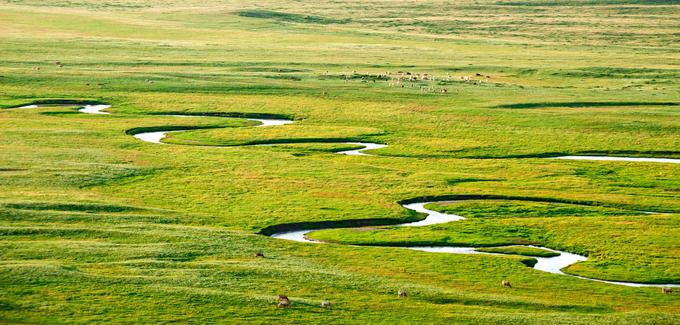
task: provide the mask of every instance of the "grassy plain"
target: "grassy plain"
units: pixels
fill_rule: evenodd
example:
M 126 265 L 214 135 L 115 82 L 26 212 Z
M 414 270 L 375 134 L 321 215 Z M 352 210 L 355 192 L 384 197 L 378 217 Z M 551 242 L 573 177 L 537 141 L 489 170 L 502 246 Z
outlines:
M 663 295 L 658 288 L 627 288 L 538 272 L 519 263 L 527 257 L 433 254 L 396 248 L 288 243 L 256 234 L 268 227 L 290 223 L 380 219 L 398 221 L 419 217 L 399 206 L 400 201 L 424 196 L 491 195 L 493 200 L 471 200 L 431 207 L 464 215 L 468 220 L 422 228 L 399 229 L 383 227 L 318 231 L 310 236 L 336 242 L 390 246 L 441 244 L 487 246 L 532 243 L 589 256 L 589 260 L 566 269 L 571 274 L 614 280 L 680 284 L 680 164 L 546 160 L 558 154 L 597 154 L 680 158 L 680 7 L 673 1 L 371 1 L 265 1 L 255 5 L 232 1 L 78 0 L 0 1 L 0 195 L 0 321 L 14 323 L 160 322 L 407 323 L 636 323 L 677 323 L 680 301 L 678 294 Z M 241 119 L 163 117 L 163 112 L 275 114 L 292 117 L 297 123 L 280 127 L 248 128 L 254 123 Z M 46 99 L 95 100 L 111 104 L 110 115 L 86 115 L 64 106 L 29 109 L 9 108 Z M 205 128 L 171 135 L 167 145 L 153 145 L 131 138 L 129 130 L 171 126 Z M 371 76 L 398 71 L 435 74 L 437 80 L 394 87 Z M 368 158 L 336 155 L 346 140 L 388 143 Z M 287 294 L 294 302 L 291 310 L 275 309 L 276 294 Z M 302 142 L 260 147 L 238 147 L 252 142 Z M 317 306 L 326 298 L 335 305 L 330 311 Z M 396 290 L 408 289 L 409 299 L 398 299 Z M 502 279 L 512 280 L 513 290 L 499 286 Z M 264 260 L 253 257 L 258 250 L 266 253 Z M 476 82 L 462 82 L 460 76 L 469 76 Z

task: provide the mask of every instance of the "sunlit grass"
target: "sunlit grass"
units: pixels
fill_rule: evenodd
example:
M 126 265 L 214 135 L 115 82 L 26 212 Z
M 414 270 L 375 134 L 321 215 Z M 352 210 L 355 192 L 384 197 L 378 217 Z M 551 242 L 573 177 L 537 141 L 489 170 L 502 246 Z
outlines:
M 485 246 L 535 244 L 588 256 L 588 261 L 571 266 L 564 272 L 588 277 L 637 282 L 680 283 L 678 225 L 680 178 L 678 164 L 547 160 L 559 154 L 680 157 L 677 30 L 678 5 L 663 1 L 497 2 L 289 1 L 231 2 L 50 0 L 46 1 L 0 1 L 0 289 L 0 322 L 35 323 L 281 322 L 296 323 L 673 323 L 679 311 L 677 294 L 663 295 L 658 288 L 627 288 L 539 272 L 519 263 L 539 251 L 508 246 L 494 251 L 528 256 L 435 254 L 388 247 L 298 244 L 256 234 L 273 226 L 370 223 L 370 228 L 312 231 L 311 237 L 339 243 L 390 246 L 435 245 Z M 404 199 L 474 194 L 477 199 L 427 207 L 464 216 L 468 220 L 422 228 L 377 227 L 422 217 L 399 206 Z M 110 115 L 85 115 L 72 106 L 10 109 L 39 100 L 97 101 L 111 104 Z M 129 136 L 132 132 L 170 128 L 196 129 L 167 136 L 165 146 L 146 143 Z M 355 148 L 344 141 L 370 141 L 389 145 L 364 158 L 333 153 Z M 292 118 L 295 124 L 261 129 L 242 118 L 256 114 Z M 436 81 L 394 83 L 401 72 L 434 74 Z M 212 113 L 233 118 L 169 117 L 166 113 Z M 277 294 L 288 294 L 294 304 L 290 310 L 274 308 Z M 330 311 L 319 306 L 325 298 L 334 304 Z M 284 144 L 244 147 L 239 145 L 274 142 Z M 397 298 L 399 288 L 409 291 L 408 299 Z M 514 289 L 501 287 L 501 280 L 511 280 Z

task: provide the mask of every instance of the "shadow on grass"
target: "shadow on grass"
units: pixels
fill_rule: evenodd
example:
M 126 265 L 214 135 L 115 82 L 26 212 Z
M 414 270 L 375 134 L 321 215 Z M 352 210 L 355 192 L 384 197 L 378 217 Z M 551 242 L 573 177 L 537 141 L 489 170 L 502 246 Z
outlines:
M 178 111 L 174 112 L 168 112 L 150 113 L 149 115 L 163 116 L 176 115 L 180 115 L 200 117 L 214 117 L 237 118 L 243 118 L 266 119 L 280 119 L 293 120 L 293 116 L 284 114 L 264 113 L 254 113 L 232 112 L 187 112 Z
M 626 150 L 590 150 L 588 151 L 566 152 L 550 152 L 497 156 L 499 155 L 477 155 L 461 156 L 457 158 L 480 159 L 498 159 L 543 158 L 553 158 L 563 156 L 600 156 L 627 157 L 650 158 L 671 158 L 680 156 L 680 151 L 666 150 L 650 150 L 646 151 Z
M 648 207 L 615 203 L 603 202 L 584 200 L 578 200 L 557 198 L 543 197 L 516 196 L 500 195 L 467 194 L 462 194 L 458 195 L 444 195 L 422 196 L 403 200 L 398 202 L 401 205 L 406 204 L 422 202 L 457 201 L 472 200 L 502 200 L 519 201 L 532 202 L 555 203 L 559 203 L 577 205 L 606 207 L 624 209 L 634 211 L 647 211 Z M 658 212 L 678 212 L 678 210 L 666 209 L 663 211 Z
M 567 199 L 543 197 L 512 196 L 500 195 L 457 194 L 455 195 L 443 195 L 421 196 L 398 201 L 398 204 L 402 205 L 414 203 L 427 202 L 455 201 L 474 200 L 505 200 L 535 202 L 556 203 L 590 206 L 595 206 L 617 208 L 623 209 L 645 211 L 646 207 L 635 206 L 623 204 L 593 201 Z M 410 210 L 405 210 L 406 217 L 401 219 L 389 218 L 361 219 L 355 219 L 335 221 L 303 222 L 291 223 L 268 226 L 259 231 L 258 234 L 269 236 L 275 233 L 281 232 L 314 229 L 315 230 L 338 228 L 350 228 L 370 226 L 386 226 L 422 220 L 425 218 L 425 214 L 420 213 Z M 424 246 L 433 245 L 432 241 L 419 243 L 413 242 L 403 244 L 406 246 Z M 388 246 L 398 247 L 399 245 L 394 243 L 384 244 Z M 669 208 L 662 212 L 679 212 Z M 383 246 L 379 243 L 371 243 L 370 246 Z
M 84 212 L 120 212 L 139 211 L 143 209 L 132 207 L 115 205 L 93 204 L 84 203 L 80 204 L 62 203 L 51 203 L 32 202 L 28 203 L 8 203 L 3 205 L 8 208 L 21 210 L 52 211 L 61 211 Z
M 313 229 L 315 230 L 337 228 L 349 228 L 371 226 L 380 226 L 401 224 L 401 223 L 418 221 L 424 219 L 424 215 L 420 215 L 416 213 L 411 213 L 408 217 L 401 219 L 384 218 L 366 219 L 354 219 L 334 221 L 303 222 L 280 224 L 266 227 L 259 231 L 257 234 L 268 236 L 277 233 L 282 232 L 302 230 Z
M 251 9 L 247 10 L 241 10 L 236 12 L 237 15 L 243 17 L 265 19 L 269 19 L 283 22 L 319 24 L 345 24 L 351 22 L 351 19 L 337 19 L 325 17 L 290 13 L 258 9 Z
M 125 134 L 130 135 L 134 135 L 142 133 L 151 132 L 173 131 L 186 130 L 191 130 L 212 129 L 223 128 L 223 126 L 192 126 L 170 125 L 165 126 L 140 127 L 131 128 L 125 131 Z
M 450 185 L 456 185 L 464 183 L 485 182 L 505 181 L 503 180 L 505 179 L 495 178 L 476 178 L 473 177 L 469 178 L 451 178 L 446 180 L 447 184 Z
M 631 107 L 640 106 L 675 106 L 680 105 L 679 103 L 671 102 L 632 102 L 626 101 L 624 102 L 551 102 L 529 103 L 524 103 L 508 104 L 495 106 L 495 108 L 520 109 L 556 108 L 557 107 L 577 108 L 584 107 L 618 107 L 633 106 Z
M 366 142 L 358 138 L 283 138 L 281 139 L 257 140 L 247 142 L 241 145 L 249 146 L 247 145 L 258 145 L 281 144 L 290 144 L 313 143 L 341 143 L 339 144 L 350 142 Z M 338 150 L 342 151 L 343 149 Z
M 535 303 L 519 301 L 501 301 L 493 299 L 476 299 L 468 297 L 463 297 L 459 298 L 453 297 L 433 297 L 435 298 L 425 299 L 431 303 L 444 305 L 453 304 L 458 305 L 481 306 L 494 307 L 509 308 L 528 311 L 565 311 L 589 313 L 592 312 L 607 312 L 612 310 L 608 307 L 594 306 L 570 305 L 547 305 L 540 303 Z

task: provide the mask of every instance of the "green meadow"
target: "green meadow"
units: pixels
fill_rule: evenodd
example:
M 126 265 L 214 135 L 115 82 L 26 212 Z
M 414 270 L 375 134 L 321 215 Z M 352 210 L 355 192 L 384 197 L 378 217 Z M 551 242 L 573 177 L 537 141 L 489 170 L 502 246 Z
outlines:
M 321 323 L 674 324 L 680 316 L 680 289 L 664 295 L 659 287 L 627 287 L 539 271 L 527 266 L 552 252 L 514 245 L 535 245 L 586 256 L 587 260 L 562 269 L 565 274 L 605 280 L 680 285 L 680 163 L 559 160 L 560 155 L 680 158 L 680 4 L 671 0 L 330 1 L 130 0 L 0 0 L 0 323 Z M 427 205 L 428 209 L 465 216 L 465 220 L 423 227 L 397 227 L 392 225 L 425 217 L 401 206 L 402 202 L 443 201 Z M 439 254 L 408 250 L 408 246 L 472 246 L 498 255 Z M 278 229 L 318 229 L 307 236 L 328 244 L 299 243 L 267 237 Z M 360 148 L 346 142 L 371 142 L 389 145 L 364 156 L 338 155 L 340 151 Z M 131 137 L 139 132 L 179 130 L 155 145 Z M 109 103 L 108 115 L 78 113 L 81 103 Z M 255 127 L 255 118 L 290 118 L 296 123 L 271 127 Z M 276 308 L 279 293 L 290 297 L 292 308 Z M 408 76 L 427 74 L 429 80 L 408 81 Z M 207 115 L 178 118 L 164 114 Z M 398 290 L 408 290 L 408 297 L 397 297 Z M 319 306 L 328 299 L 332 308 Z

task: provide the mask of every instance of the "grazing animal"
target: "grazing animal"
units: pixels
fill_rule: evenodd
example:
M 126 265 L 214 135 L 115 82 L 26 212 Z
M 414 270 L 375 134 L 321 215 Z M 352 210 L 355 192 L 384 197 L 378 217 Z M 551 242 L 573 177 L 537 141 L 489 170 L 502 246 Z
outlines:
M 259 258 L 263 258 L 265 257 L 263 253 L 264 252 L 256 252 L 255 256 Z
M 667 294 L 671 294 L 673 291 L 671 287 L 663 287 L 662 289 L 662 293 Z
M 285 295 L 278 295 L 277 302 L 278 302 L 277 307 L 280 308 L 290 308 L 291 304 L 289 298 Z
M 321 307 L 326 308 L 330 308 L 331 306 L 331 305 L 330 301 L 326 300 L 325 300 L 321 302 Z
M 502 280 L 502 286 L 510 288 L 512 288 L 512 286 L 510 282 L 511 281 L 503 280 Z
M 402 289 L 398 291 L 398 296 L 404 298 L 402 297 L 407 297 L 408 295 L 407 291 Z

